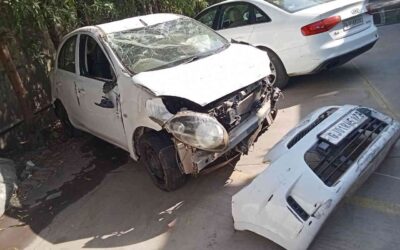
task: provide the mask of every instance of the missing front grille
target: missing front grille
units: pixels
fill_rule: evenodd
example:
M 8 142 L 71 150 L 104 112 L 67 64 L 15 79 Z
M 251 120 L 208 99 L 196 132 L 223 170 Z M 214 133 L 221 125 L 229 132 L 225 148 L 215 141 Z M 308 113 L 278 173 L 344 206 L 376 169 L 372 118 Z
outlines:
M 374 140 L 383 130 L 388 125 L 381 120 L 371 117 L 369 117 L 367 121 L 362 126 L 351 133 L 337 146 L 328 143 L 320 139 L 310 150 L 308 150 L 305 155 L 305 161 L 318 177 L 328 186 L 333 186 L 358 158 L 362 153 Z

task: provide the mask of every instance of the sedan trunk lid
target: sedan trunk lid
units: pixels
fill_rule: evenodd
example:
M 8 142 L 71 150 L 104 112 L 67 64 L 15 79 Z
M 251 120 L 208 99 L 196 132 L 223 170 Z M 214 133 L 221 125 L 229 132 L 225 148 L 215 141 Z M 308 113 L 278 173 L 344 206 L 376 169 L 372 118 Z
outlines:
M 334 16 L 340 16 L 342 21 L 331 30 L 329 32 L 330 36 L 334 39 L 341 39 L 358 33 L 364 30 L 369 28 L 373 23 L 372 16 L 367 13 L 367 9 L 364 1 L 360 0 L 336 0 L 323 4 L 317 5 L 313 7 L 303 10 L 296 14 L 303 16 L 314 17 L 310 23 Z

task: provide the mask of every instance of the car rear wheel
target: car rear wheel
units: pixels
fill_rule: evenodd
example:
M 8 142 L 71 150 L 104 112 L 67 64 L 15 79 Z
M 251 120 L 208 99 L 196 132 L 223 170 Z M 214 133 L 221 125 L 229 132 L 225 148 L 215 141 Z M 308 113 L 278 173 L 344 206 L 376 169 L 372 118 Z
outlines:
M 270 82 L 276 87 L 283 89 L 286 87 L 289 81 L 289 77 L 286 72 L 286 70 L 282 62 L 278 56 L 272 51 L 267 49 L 264 50 L 267 51 L 267 52 L 270 59 L 270 64 L 271 74 L 269 77 Z
M 178 162 L 178 155 L 171 139 L 165 134 L 154 132 L 150 132 L 145 134 L 140 138 L 139 151 L 142 163 L 144 163 L 147 170 L 150 175 L 152 180 L 157 187 L 165 191 L 173 191 L 179 188 L 185 184 L 187 179 L 187 176 L 181 172 Z
M 73 137 L 78 135 L 79 133 L 79 131 L 74 127 L 70 121 L 66 110 L 62 103 L 58 101 L 58 102 L 55 103 L 55 112 L 56 116 L 60 119 L 61 123 L 63 126 L 65 134 L 69 137 Z

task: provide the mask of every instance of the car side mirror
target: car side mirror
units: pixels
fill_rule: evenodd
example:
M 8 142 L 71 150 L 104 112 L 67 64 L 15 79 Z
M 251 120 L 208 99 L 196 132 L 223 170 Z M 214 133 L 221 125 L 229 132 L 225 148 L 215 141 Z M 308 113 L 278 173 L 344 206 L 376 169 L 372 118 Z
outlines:
M 116 80 L 108 80 L 110 81 L 106 81 L 103 86 L 103 93 L 106 94 L 113 90 L 116 87 L 117 83 L 116 85 Z

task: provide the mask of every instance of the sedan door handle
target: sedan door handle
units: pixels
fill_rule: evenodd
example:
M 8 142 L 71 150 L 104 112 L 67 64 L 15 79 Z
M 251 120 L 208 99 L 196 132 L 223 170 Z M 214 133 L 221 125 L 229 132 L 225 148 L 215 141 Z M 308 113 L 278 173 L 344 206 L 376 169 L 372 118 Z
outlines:
M 83 88 L 78 88 L 77 90 L 79 94 L 85 94 L 85 89 Z

